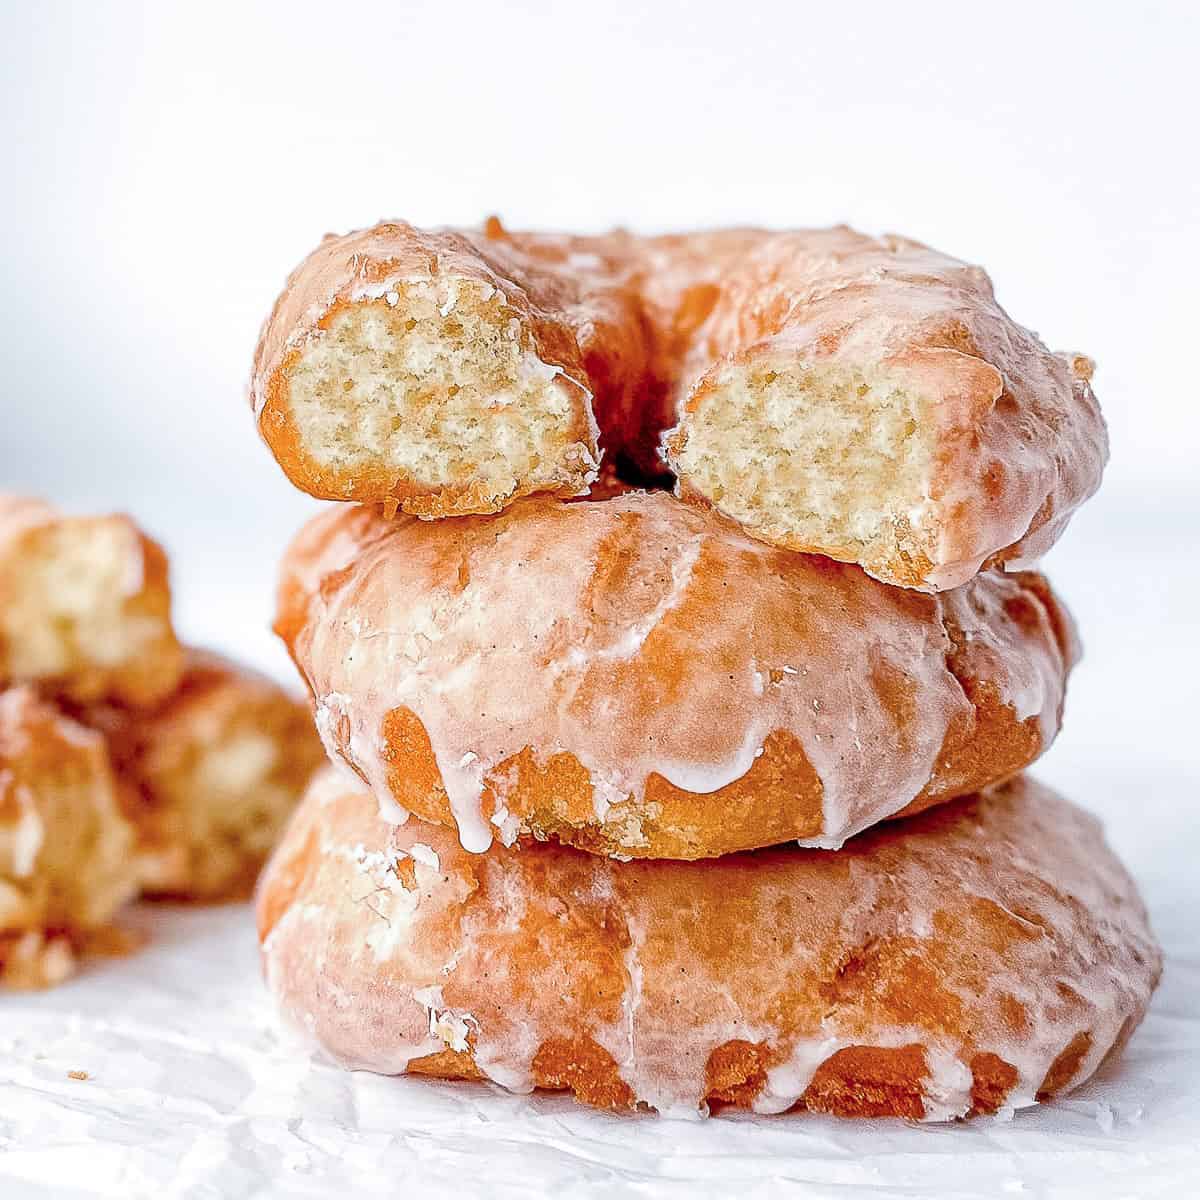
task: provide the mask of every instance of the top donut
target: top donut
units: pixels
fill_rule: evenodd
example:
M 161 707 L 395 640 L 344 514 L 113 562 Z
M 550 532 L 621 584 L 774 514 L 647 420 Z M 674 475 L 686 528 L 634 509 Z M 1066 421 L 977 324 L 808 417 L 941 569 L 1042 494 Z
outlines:
M 294 272 L 261 331 L 250 391 L 261 433 L 293 484 L 320 498 L 377 502 L 427 518 L 497 511 L 528 493 L 579 494 L 597 477 L 601 455 L 644 477 L 670 466 L 682 496 L 710 505 L 765 542 L 856 563 L 885 583 L 929 591 L 948 590 L 972 578 L 984 563 L 1029 564 L 1051 547 L 1075 509 L 1097 488 L 1108 452 L 1104 423 L 1089 384 L 1092 365 L 1084 356 L 1054 354 L 998 307 L 986 272 L 903 238 L 870 238 L 845 228 L 789 232 L 737 230 L 643 238 L 622 232 L 586 237 L 507 232 L 493 218 L 481 231 L 425 231 L 397 222 L 325 240 Z

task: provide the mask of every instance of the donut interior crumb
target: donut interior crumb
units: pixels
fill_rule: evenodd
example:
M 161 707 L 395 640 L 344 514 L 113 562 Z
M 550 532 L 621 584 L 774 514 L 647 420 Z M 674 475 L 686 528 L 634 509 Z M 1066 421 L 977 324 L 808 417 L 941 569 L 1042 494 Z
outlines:
M 776 370 L 767 364 L 732 365 L 699 395 L 687 421 L 686 436 L 676 438 L 672 459 L 694 488 L 728 516 L 760 532 L 767 540 L 801 549 L 814 548 L 865 563 L 927 562 L 930 546 L 923 544 L 915 522 L 926 502 L 933 455 L 921 397 L 889 380 L 885 372 L 870 374 L 836 365 L 809 366 L 798 370 Z
M 320 333 L 302 348 L 288 371 L 288 404 L 303 454 L 322 469 L 384 471 L 431 489 L 463 487 L 499 507 L 519 490 L 582 490 L 595 470 L 596 448 L 579 438 L 579 390 L 537 357 L 520 323 L 493 288 L 453 279 L 440 285 L 424 282 L 400 285 L 381 299 L 334 310 Z
M 135 531 L 120 519 L 79 519 L 56 522 L 26 532 L 20 550 L 20 567 L 5 582 L 5 603 L 0 608 L 0 647 L 3 651 L 5 672 L 11 677 L 38 680 L 70 679 L 71 696 L 82 701 L 96 698 L 110 685 L 112 672 L 119 671 L 124 677 L 120 689 L 137 701 L 142 691 L 153 686 L 162 667 L 156 653 L 169 632 L 166 599 L 142 594 L 142 556 Z
M 190 712 L 182 736 L 164 738 L 139 765 L 146 815 L 140 820 L 143 891 L 149 895 L 203 899 L 248 895 L 260 868 L 275 843 L 314 764 L 307 751 L 286 752 L 298 744 L 297 723 L 307 719 L 304 711 L 269 702 L 217 702 L 208 707 L 197 705 Z

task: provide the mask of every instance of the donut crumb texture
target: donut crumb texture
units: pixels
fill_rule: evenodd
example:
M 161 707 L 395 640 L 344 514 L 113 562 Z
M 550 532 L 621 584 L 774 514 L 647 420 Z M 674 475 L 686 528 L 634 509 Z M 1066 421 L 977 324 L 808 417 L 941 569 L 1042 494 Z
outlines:
M 672 459 L 682 477 L 720 511 L 774 544 L 800 550 L 813 550 L 880 569 L 912 562 L 914 582 L 925 573 L 933 550 L 917 519 L 927 501 L 933 454 L 921 397 L 889 380 L 885 371 L 869 374 L 837 365 L 818 365 L 790 371 L 755 362 L 730 368 L 692 400 L 685 431 L 674 439 Z
M 288 412 L 297 432 L 299 456 L 319 475 L 344 476 L 348 471 L 406 481 L 400 507 L 426 516 L 420 493 L 464 490 L 470 497 L 466 511 L 496 511 L 516 495 L 537 491 L 574 493 L 586 488 L 598 465 L 594 440 L 578 437 L 578 387 L 538 357 L 521 322 L 506 307 L 502 295 L 488 285 L 455 281 L 399 284 L 379 300 L 332 308 L 316 334 L 294 356 L 286 371 Z

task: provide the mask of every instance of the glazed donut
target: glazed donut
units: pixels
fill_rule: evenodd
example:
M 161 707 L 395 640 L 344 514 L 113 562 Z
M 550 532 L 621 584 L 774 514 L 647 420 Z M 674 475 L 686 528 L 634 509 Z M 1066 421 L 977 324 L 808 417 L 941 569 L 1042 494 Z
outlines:
M 122 789 L 123 805 L 137 830 L 141 891 L 149 896 L 193 900 L 220 900 L 248 896 L 262 865 L 313 772 L 325 759 L 308 707 L 262 675 L 211 652 L 188 649 L 186 671 L 177 690 L 153 709 L 137 711 L 112 705 L 90 705 L 76 713 L 83 722 L 105 734 Z
M 139 874 L 132 854 L 134 831 L 120 811 L 114 778 L 103 738 L 63 715 L 26 686 L 0 691 L 0 986 L 16 988 L 44 987 L 59 983 L 74 972 L 79 954 L 102 933 L 121 906 L 136 894 Z
M 493 240 L 472 233 L 422 232 L 404 224 L 387 224 L 341 238 L 327 237 L 290 278 L 259 338 L 251 387 L 260 430 L 293 484 L 321 498 L 392 501 L 407 512 L 429 517 L 495 511 L 514 498 L 534 492 L 579 494 L 597 474 L 600 458 L 596 411 L 612 396 L 616 409 L 633 411 L 633 400 L 619 398 L 643 377 L 649 352 L 634 290 L 625 284 L 626 256 L 620 252 L 585 273 L 525 252 L 507 237 Z
M 163 550 L 125 516 L 66 517 L 40 500 L 0 495 L 0 686 L 24 682 L 81 703 L 106 698 L 136 706 L 156 703 L 177 685 L 182 669 L 182 653 L 171 624 L 167 563 Z
M 569 1089 L 587 1104 L 693 1116 L 712 1101 L 779 1113 L 792 1107 L 847 1116 L 894 1116 L 938 1120 L 1023 1106 L 1079 1084 L 1124 1043 L 1140 1022 L 1160 973 L 1161 957 L 1134 885 L 1104 842 L 1097 821 L 1026 778 L 870 831 L 835 853 L 784 847 L 702 863 L 617 863 L 548 843 L 467 855 L 446 829 L 414 821 L 398 827 L 382 821 L 372 798 L 330 771 L 318 777 L 261 879 L 257 909 L 265 979 L 287 1019 L 347 1068 L 494 1081 L 512 1090 Z
M 900 237 L 873 239 L 844 228 L 778 233 L 747 229 L 643 239 L 619 232 L 596 237 L 507 233 L 493 220 L 482 230 L 428 232 L 395 222 L 324 241 L 294 272 L 261 333 L 250 386 L 259 429 L 292 483 L 318 497 L 378 502 L 424 517 L 491 512 L 530 492 L 579 493 L 593 480 L 602 450 L 646 475 L 657 470 L 660 439 L 683 496 L 710 503 L 763 541 L 859 564 L 882 581 L 923 590 L 951 589 L 973 576 L 985 561 L 1033 562 L 1054 542 L 1074 510 L 1097 488 L 1107 453 L 1106 431 L 1089 384 L 1093 365 L 1080 355 L 1054 355 L 998 307 L 986 273 Z
M 1078 652 L 1070 620 L 1040 576 L 988 571 L 960 589 L 934 596 L 887 587 L 852 566 L 765 546 L 714 513 L 682 504 L 664 492 L 637 492 L 602 501 L 569 504 L 529 498 L 494 516 L 435 522 L 386 518 L 371 508 L 339 506 L 316 517 L 297 537 L 283 560 L 276 627 L 314 696 L 317 727 L 331 756 L 353 768 L 381 799 L 431 821 L 457 825 L 464 846 L 482 852 L 496 834 L 507 844 L 528 833 L 617 857 L 701 858 L 783 842 L 829 847 L 884 818 L 916 810 L 1007 777 L 1035 758 L 1057 734 L 1065 680 Z

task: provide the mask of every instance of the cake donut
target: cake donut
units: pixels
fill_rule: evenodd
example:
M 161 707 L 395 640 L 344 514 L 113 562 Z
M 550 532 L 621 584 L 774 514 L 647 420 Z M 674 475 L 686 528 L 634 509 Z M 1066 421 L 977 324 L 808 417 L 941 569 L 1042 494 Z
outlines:
M 615 862 L 550 843 L 465 854 L 448 829 L 417 822 L 390 826 L 369 795 L 330 770 L 318 776 L 262 877 L 257 906 L 265 980 L 288 1021 L 348 1068 L 493 1081 L 511 1090 L 568 1089 L 588 1105 L 690 1116 L 717 1102 L 773 1114 L 794 1108 L 845 1116 L 949 1119 L 1025 1106 L 1080 1084 L 1124 1044 L 1143 1017 L 1162 963 L 1135 886 L 1104 842 L 1096 820 L 1027 778 L 870 830 L 835 854 L 792 847 L 729 856 L 713 862 Z
M 957 587 L 989 561 L 1028 564 L 1043 554 L 1098 483 L 1108 453 L 1105 427 L 1089 384 L 1093 365 L 1083 356 L 1054 354 L 998 307 L 986 272 L 901 237 L 870 238 L 843 227 L 782 233 L 743 229 L 645 239 L 621 232 L 591 237 L 510 233 L 493 219 L 481 230 L 424 231 L 398 221 L 326 240 L 294 271 L 261 332 L 250 391 L 260 431 L 293 484 L 319 497 L 383 503 L 423 517 L 492 512 L 529 493 L 578 494 L 594 479 L 602 451 L 645 476 L 661 470 L 660 440 L 682 495 L 714 506 L 763 541 L 859 564 L 882 581 L 926 591 Z
M 133 852 L 134 830 L 122 814 L 115 780 L 102 736 L 69 719 L 27 686 L 0 691 L 0 986 L 15 988 L 45 987 L 61 982 L 75 971 L 79 955 L 103 932 L 122 905 L 136 895 L 139 879 Z
M 455 827 L 472 852 L 532 834 L 616 857 L 702 858 L 793 840 L 830 848 L 881 819 L 921 808 L 1010 776 L 1036 757 L 1057 734 L 1066 678 L 1078 652 L 1070 619 L 1039 576 L 988 571 L 958 590 L 934 596 L 887 587 L 850 565 L 784 551 L 753 539 L 715 513 L 683 504 L 663 492 L 637 493 L 573 504 L 533 497 L 494 515 L 431 523 L 403 515 L 391 521 L 372 508 L 339 506 L 317 516 L 296 538 L 282 563 L 276 626 L 314 697 L 317 727 L 328 751 L 370 785 L 394 820 L 406 812 Z
M 454 231 L 426 232 L 397 222 L 324 241 L 291 276 L 260 335 L 250 389 L 260 431 L 293 484 L 321 498 L 386 502 L 424 517 L 493 512 L 530 492 L 577 495 L 595 478 L 600 462 L 598 410 L 634 411 L 632 393 L 645 373 L 650 352 L 622 240 L 607 258 L 575 256 L 536 254 L 509 238 Z
M 106 698 L 134 706 L 152 704 L 169 694 L 179 681 L 183 656 L 171 623 L 167 562 L 164 551 L 125 516 L 67 516 L 37 499 L 0 495 L 0 686 L 24 682 L 80 703 Z
M 259 871 L 310 777 L 325 758 L 307 705 L 262 675 L 212 652 L 188 649 L 185 675 L 175 691 L 151 710 L 135 710 L 107 704 L 89 705 L 76 713 L 83 722 L 104 734 L 120 782 L 123 807 L 135 827 L 142 894 L 192 900 L 221 900 L 249 895 Z

